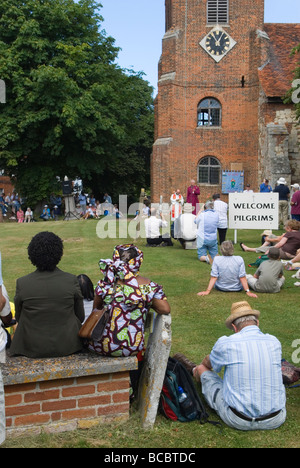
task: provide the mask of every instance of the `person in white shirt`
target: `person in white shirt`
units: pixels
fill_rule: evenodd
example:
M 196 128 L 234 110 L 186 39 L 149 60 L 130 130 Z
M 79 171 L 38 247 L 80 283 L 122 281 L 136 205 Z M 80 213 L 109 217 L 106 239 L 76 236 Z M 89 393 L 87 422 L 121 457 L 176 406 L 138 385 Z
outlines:
M 162 237 L 161 232 L 161 227 L 167 227 L 168 225 L 167 221 L 164 218 L 162 213 L 159 214 L 159 218 L 155 208 L 150 208 L 150 217 L 144 220 L 145 225 L 145 229 L 147 241 L 147 246 L 155 246 L 159 245 L 166 246 L 173 246 L 173 243 L 171 239 L 170 235 L 164 234 Z
M 184 208 L 184 213 L 179 216 L 179 217 L 175 219 L 174 224 L 174 238 L 178 240 L 184 248 L 187 241 L 195 241 L 197 234 L 197 227 L 194 222 L 196 217 L 193 213 L 193 205 L 190 203 L 185 203 Z
M 24 222 L 26 223 L 27 222 L 31 222 L 33 219 L 33 213 L 30 207 L 27 207 L 27 209 L 25 213 L 25 218 Z
M 214 211 L 218 213 L 219 217 L 218 229 L 219 241 L 220 246 L 226 239 L 226 235 L 228 227 L 228 219 L 227 215 L 228 211 L 228 204 L 220 199 L 220 194 L 214 194 L 212 198 L 213 198 L 214 202 Z

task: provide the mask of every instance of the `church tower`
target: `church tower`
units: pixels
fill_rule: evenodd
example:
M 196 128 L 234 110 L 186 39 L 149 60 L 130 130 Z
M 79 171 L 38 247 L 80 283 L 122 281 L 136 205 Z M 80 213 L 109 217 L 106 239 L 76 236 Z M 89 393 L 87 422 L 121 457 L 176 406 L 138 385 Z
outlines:
M 204 201 L 215 192 L 221 193 L 222 171 L 241 167 L 245 175 L 245 183 L 250 183 L 253 189 L 257 190 L 258 185 L 259 121 L 259 68 L 264 61 L 261 43 L 263 39 L 264 17 L 264 0 L 165 0 L 166 18 L 166 31 L 162 41 L 162 53 L 159 64 L 158 93 L 155 103 L 155 139 L 151 163 L 152 179 L 151 183 L 152 201 L 157 202 L 162 194 L 164 201 L 168 201 L 172 192 L 178 188 L 184 196 L 192 178 L 200 185 L 200 202 Z

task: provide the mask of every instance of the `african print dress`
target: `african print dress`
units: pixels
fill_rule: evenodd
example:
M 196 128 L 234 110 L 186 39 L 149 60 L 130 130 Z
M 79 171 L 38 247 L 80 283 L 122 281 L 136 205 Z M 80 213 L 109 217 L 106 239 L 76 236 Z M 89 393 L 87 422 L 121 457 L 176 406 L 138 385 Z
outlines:
M 103 299 L 104 304 L 109 307 L 110 314 L 110 318 L 107 324 L 103 335 L 100 341 L 91 341 L 89 344 L 89 349 L 102 355 L 115 357 L 137 355 L 144 347 L 144 327 L 147 313 L 154 298 L 159 299 L 165 299 L 165 295 L 161 286 L 152 281 L 149 284 L 139 285 L 136 276 L 138 270 L 142 260 L 142 255 L 133 259 L 126 263 L 118 259 L 118 255 L 115 249 L 115 254 L 113 260 L 99 260 L 100 268 L 106 277 L 101 282 L 100 280 L 94 292 Z M 124 284 L 117 283 L 118 279 L 122 280 Z

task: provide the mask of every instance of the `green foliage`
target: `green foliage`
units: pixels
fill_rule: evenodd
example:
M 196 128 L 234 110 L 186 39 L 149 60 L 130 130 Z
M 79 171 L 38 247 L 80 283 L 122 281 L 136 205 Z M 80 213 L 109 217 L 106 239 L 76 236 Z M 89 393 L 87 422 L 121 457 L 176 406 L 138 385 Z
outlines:
M 6 82 L 6 105 L 1 107 L 0 126 L 0 166 L 16 178 L 18 188 L 31 201 L 30 194 L 34 189 L 38 198 L 42 199 L 45 184 L 35 184 L 35 179 L 28 185 L 29 174 L 36 173 L 33 167 L 46 167 L 49 186 L 55 182 L 55 176 L 81 177 L 86 185 L 92 186 L 95 193 L 108 191 L 116 193 L 139 192 L 140 187 L 149 185 L 149 163 L 153 134 L 153 113 L 152 90 L 141 74 L 119 68 L 115 62 L 119 49 L 114 46 L 114 39 L 101 30 L 102 17 L 98 13 L 101 6 L 92 0 L 4 0 L 0 6 L 0 77 Z

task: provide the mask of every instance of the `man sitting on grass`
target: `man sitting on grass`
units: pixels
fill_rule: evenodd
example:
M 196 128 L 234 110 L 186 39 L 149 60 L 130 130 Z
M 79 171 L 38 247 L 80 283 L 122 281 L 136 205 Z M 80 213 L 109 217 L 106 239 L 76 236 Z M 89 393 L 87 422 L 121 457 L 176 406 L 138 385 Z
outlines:
M 259 328 L 259 320 L 260 312 L 252 309 L 247 301 L 232 303 L 231 314 L 226 321 L 226 326 L 236 333 L 231 336 L 223 336 L 218 340 L 210 353 L 199 366 L 194 367 L 193 374 L 196 379 L 201 381 L 203 394 L 208 403 L 219 415 L 227 425 L 236 429 L 245 431 L 275 429 L 282 425 L 286 418 L 286 411 L 285 406 L 286 402 L 285 389 L 283 384 L 281 366 L 281 345 L 277 338 L 268 334 L 263 334 Z M 224 368 L 224 380 L 217 374 Z
M 271 247 L 267 254 L 269 259 L 261 263 L 259 267 L 256 271 L 254 275 L 247 275 L 246 277 L 250 288 L 257 292 L 270 293 L 275 293 L 279 292 L 285 281 L 283 274 L 283 265 L 280 259 L 280 251 L 275 247 Z

